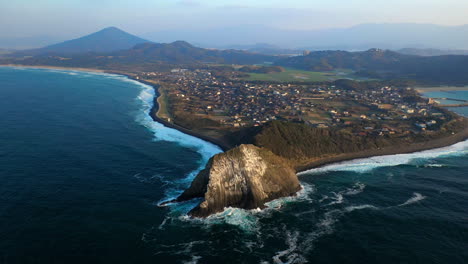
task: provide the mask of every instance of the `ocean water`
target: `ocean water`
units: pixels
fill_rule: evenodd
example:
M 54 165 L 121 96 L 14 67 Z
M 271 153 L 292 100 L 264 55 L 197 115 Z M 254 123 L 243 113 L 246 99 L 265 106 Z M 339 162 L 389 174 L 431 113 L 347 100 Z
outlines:
M 463 90 L 465 91 L 438 91 L 426 92 L 422 94 L 426 97 L 437 98 L 448 98 L 446 99 L 436 99 L 442 104 L 458 104 L 467 103 L 465 102 L 453 100 L 449 100 L 452 99 L 463 100 L 468 101 L 468 90 Z M 454 108 L 449 108 L 450 110 L 455 112 L 461 115 L 468 117 L 468 107 L 452 107 Z
M 150 87 L 116 75 L 53 70 L 0 68 L 0 263 L 468 263 L 468 141 L 445 148 L 421 153 L 377 157 L 330 165 L 299 174 L 303 189 L 296 197 L 270 201 L 268 209 L 247 211 L 232 208 L 203 220 L 191 220 L 185 215 L 197 201 L 161 208 L 156 205 L 179 194 L 211 156 L 221 151 L 218 147 L 153 122 L 148 115 L 154 93 Z

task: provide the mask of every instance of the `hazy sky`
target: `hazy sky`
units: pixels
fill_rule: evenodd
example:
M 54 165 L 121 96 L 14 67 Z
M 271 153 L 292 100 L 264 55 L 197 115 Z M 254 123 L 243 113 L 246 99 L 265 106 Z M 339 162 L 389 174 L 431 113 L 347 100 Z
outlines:
M 337 27 L 348 27 L 362 23 L 399 23 L 403 22 L 454 25 L 468 24 L 468 0 L 302 0 L 239 0 L 235 1 L 229 0 L 0 0 L 0 37 L 15 37 L 44 35 L 70 37 L 86 34 L 108 26 L 116 26 L 135 34 L 141 34 L 170 29 L 195 29 L 231 26 L 245 24 L 257 24 L 286 29 L 315 29 Z

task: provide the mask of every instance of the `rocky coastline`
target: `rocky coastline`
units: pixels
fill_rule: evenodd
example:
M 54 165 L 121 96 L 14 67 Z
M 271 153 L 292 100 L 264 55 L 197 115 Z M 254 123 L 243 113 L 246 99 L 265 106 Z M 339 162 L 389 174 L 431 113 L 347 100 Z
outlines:
M 301 189 L 297 174 L 315 168 L 333 163 L 377 156 L 411 153 L 438 148 L 446 147 L 468 139 L 468 126 L 462 131 L 453 135 L 428 141 L 348 153 L 317 158 L 299 165 L 293 165 L 285 159 L 275 155 L 269 150 L 251 145 L 242 145 L 235 147 L 228 143 L 190 130 L 168 121 L 158 116 L 159 105 L 158 98 L 160 96 L 159 85 L 135 78 L 130 75 L 124 74 L 129 78 L 151 86 L 155 91 L 154 103 L 150 115 L 154 121 L 219 146 L 224 152 L 212 157 L 204 169 L 195 178 L 190 187 L 186 190 L 176 199 L 165 203 L 182 202 L 197 198 L 203 198 L 202 202 L 189 212 L 189 216 L 203 218 L 222 211 L 227 207 L 236 207 L 246 209 L 264 208 L 264 203 L 283 197 L 293 196 Z M 259 166 L 244 166 L 249 158 L 264 166 L 269 172 L 265 174 L 261 170 L 251 169 Z M 240 155 L 244 152 L 256 153 L 259 155 Z M 260 153 L 269 153 L 265 159 Z M 465 117 L 465 123 L 468 122 Z M 267 180 L 271 178 L 276 180 Z M 273 170 L 277 170 L 276 174 Z M 252 187 L 261 186 L 258 188 Z
M 440 148 L 447 147 L 463 141 L 468 140 L 468 126 L 463 131 L 446 137 L 435 139 L 429 141 L 413 143 L 406 145 L 401 145 L 376 149 L 343 154 L 329 157 L 324 157 L 295 167 L 297 173 L 303 172 L 312 169 L 333 163 L 365 158 L 388 155 L 404 154 L 417 152 Z
M 235 207 L 247 209 L 265 208 L 265 203 L 281 197 L 293 196 L 302 188 L 294 169 L 290 167 L 287 161 L 266 149 L 257 147 L 253 145 L 242 145 L 224 153 L 218 154 L 211 158 L 204 170 L 199 173 L 193 181 L 190 187 L 176 199 L 176 202 L 181 202 L 197 198 L 203 198 L 203 201 L 188 213 L 193 217 L 206 217 L 215 213 L 222 212 L 225 207 Z
M 159 122 L 166 126 L 212 143 L 220 147 L 226 153 L 221 153 L 211 158 L 206 167 L 197 175 L 189 188 L 173 202 L 181 202 L 196 198 L 204 198 L 202 202 L 188 214 L 193 217 L 206 217 L 214 213 L 221 212 L 226 207 L 237 207 L 247 209 L 263 208 L 265 203 L 278 198 L 295 195 L 301 188 L 297 177 L 297 173 L 332 163 L 377 156 L 410 153 L 449 146 L 468 139 L 468 132 L 467 119 L 464 118 L 464 129 L 458 133 L 428 141 L 411 143 L 366 150 L 335 155 L 322 156 L 304 161 L 299 164 L 293 163 L 286 159 L 275 154 L 266 148 L 262 148 L 252 145 L 242 145 L 235 147 L 227 142 L 201 134 L 177 125 L 158 116 L 159 105 L 158 98 L 160 94 L 158 84 L 139 79 L 127 73 L 106 71 L 106 73 L 119 74 L 153 87 L 156 95 L 153 101 L 153 106 L 149 114 L 155 122 Z M 38 65 L 33 68 L 43 68 Z M 18 64 L 14 67 L 23 67 Z M 81 69 L 67 69 L 71 70 L 83 70 Z M 68 68 L 59 68 L 65 70 Z

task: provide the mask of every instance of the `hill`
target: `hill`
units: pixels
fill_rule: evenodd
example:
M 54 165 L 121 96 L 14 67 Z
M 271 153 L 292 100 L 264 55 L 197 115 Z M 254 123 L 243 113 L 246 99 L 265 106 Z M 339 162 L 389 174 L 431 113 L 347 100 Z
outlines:
M 434 56 L 453 55 L 468 55 L 468 50 L 452 50 L 432 49 L 427 49 L 409 48 L 405 48 L 397 51 L 398 53 L 410 55 L 425 56 Z
M 113 52 L 115 51 L 129 49 L 138 44 L 144 43 L 148 41 L 123 31 L 115 27 L 109 27 L 100 31 L 75 39 L 37 49 L 20 52 L 20 54 L 40 55 L 41 54 L 75 54 L 92 52 L 101 53 Z
M 31 57 L 19 52 L 8 55 L 8 58 L 1 59 L 0 64 L 45 65 L 67 67 L 87 67 L 107 69 L 116 69 L 148 67 L 155 71 L 159 66 L 164 65 L 170 68 L 170 65 L 186 66 L 200 64 L 261 64 L 267 62 L 273 62 L 279 58 L 277 57 L 237 50 L 225 50 L 205 49 L 197 47 L 183 41 L 178 41 L 166 44 L 150 43 L 141 43 L 136 45 L 129 49 L 110 52 L 95 52 L 64 54 L 50 53 L 40 53 Z
M 184 41 L 177 41 L 172 43 L 166 44 L 146 43 L 137 45 L 131 49 L 113 53 L 114 56 L 118 56 L 120 60 L 131 62 L 150 62 L 159 61 L 177 64 L 206 63 L 233 64 L 252 64 L 275 60 L 275 57 L 266 55 L 250 53 L 251 52 L 236 50 L 223 50 L 207 49 L 196 47 Z
M 387 50 L 373 49 L 364 52 L 326 51 L 312 52 L 306 56 L 299 56 L 281 59 L 275 65 L 300 69 L 318 71 L 330 71 L 335 69 L 344 68 L 356 70 L 358 75 L 374 78 L 411 79 L 422 81 L 449 84 L 464 84 L 468 83 L 468 56 L 454 55 L 424 57 L 420 56 L 407 55 Z

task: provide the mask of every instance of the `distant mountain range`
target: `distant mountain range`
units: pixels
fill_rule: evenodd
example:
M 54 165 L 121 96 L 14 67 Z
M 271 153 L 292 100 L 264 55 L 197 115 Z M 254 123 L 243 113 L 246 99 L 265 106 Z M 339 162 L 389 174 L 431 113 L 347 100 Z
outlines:
M 407 48 L 403 49 L 397 50 L 398 53 L 410 55 L 425 56 L 434 56 L 453 55 L 468 55 L 468 50 L 451 50 L 431 49 L 424 49 L 410 48 Z
M 235 45 L 253 45 L 257 43 L 266 43 L 280 47 L 291 49 L 330 50 L 366 50 L 372 48 L 390 49 L 395 50 L 406 48 L 466 49 L 468 49 L 468 25 L 458 26 L 444 26 L 429 24 L 409 24 L 363 24 L 348 28 L 316 30 L 287 30 L 255 25 L 248 25 L 226 28 L 217 28 L 206 30 L 167 30 L 150 33 L 144 35 L 147 39 L 157 42 L 170 42 L 182 39 L 202 47 L 221 48 L 229 48 Z
M 268 55 L 291 55 L 291 56 L 303 54 L 304 50 L 296 49 L 292 49 L 282 48 L 278 46 L 273 45 L 264 43 L 256 43 L 258 44 L 250 45 L 234 45 L 223 47 L 226 49 L 233 49 L 242 50 L 254 53 L 258 53 Z
M 12 50 L 6 49 L 1 49 L 0 47 L 0 55 L 7 54 L 9 54 L 15 51 Z
M 247 50 L 237 50 L 233 49 L 223 50 L 196 47 L 184 41 L 176 41 L 168 44 L 152 43 L 115 28 L 111 27 L 81 38 L 76 39 L 34 50 L 15 52 L 3 55 L 4 59 L 0 63 L 18 63 L 23 64 L 83 67 L 113 68 L 132 67 L 144 68 L 148 66 L 169 67 L 173 65 L 230 64 L 241 64 L 245 65 L 273 63 L 280 66 L 315 71 L 329 71 L 343 68 L 355 70 L 359 75 L 371 78 L 410 79 L 451 84 L 468 83 L 468 56 L 455 55 L 437 56 L 420 56 L 403 54 L 388 50 L 378 49 L 372 49 L 360 52 L 353 52 L 336 50 L 320 51 L 314 51 L 307 55 L 280 56 L 261 54 L 267 50 L 271 54 L 277 54 L 293 52 L 299 53 L 298 50 L 280 49 L 274 46 L 263 44 L 249 47 L 245 46 Z M 407 53 L 436 52 L 431 50 L 406 49 L 402 51 Z
M 31 64 L 38 64 L 62 66 L 99 67 L 107 67 L 110 65 L 131 65 L 159 63 L 186 65 L 197 64 L 255 64 L 272 63 L 278 58 L 274 56 L 240 50 L 228 49 L 230 50 L 207 49 L 196 47 L 184 41 L 176 41 L 172 43 L 165 44 L 149 42 L 143 39 L 134 36 L 115 28 L 106 28 L 106 29 L 78 39 L 72 40 L 38 49 L 13 52 L 14 53 L 5 53 L 3 57 L 11 63 L 17 62 Z
M 445 26 L 429 24 L 363 24 L 347 28 L 338 28 L 318 30 L 291 30 L 279 29 L 258 25 L 243 25 L 226 28 L 216 28 L 201 30 L 179 30 L 175 29 L 158 31 L 151 33 L 144 34 L 142 38 L 131 35 L 113 27 L 105 29 L 103 33 L 107 33 L 114 36 L 110 43 L 101 43 L 109 45 L 111 50 L 116 50 L 129 48 L 133 45 L 149 41 L 160 43 L 169 43 L 180 40 L 186 41 L 200 47 L 224 49 L 239 49 L 268 54 L 295 54 L 303 50 L 335 50 L 362 51 L 374 48 L 397 50 L 408 48 L 415 49 L 468 50 L 468 25 L 456 26 Z M 16 49 L 16 50 L 50 45 L 59 41 L 60 38 L 49 36 L 14 38 L 0 37 L 0 48 Z M 95 41 L 93 34 L 82 38 L 59 44 L 60 46 L 52 45 L 51 48 L 69 52 L 71 50 L 100 52 L 104 51 L 89 44 Z
M 21 51 L 21 54 L 29 55 L 52 54 L 75 54 L 91 52 L 100 53 L 106 53 L 121 50 L 129 49 L 138 44 L 150 42 L 146 40 L 130 34 L 115 27 L 109 27 L 102 30 L 83 37 L 71 40 L 37 49 Z

